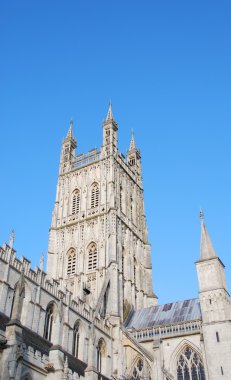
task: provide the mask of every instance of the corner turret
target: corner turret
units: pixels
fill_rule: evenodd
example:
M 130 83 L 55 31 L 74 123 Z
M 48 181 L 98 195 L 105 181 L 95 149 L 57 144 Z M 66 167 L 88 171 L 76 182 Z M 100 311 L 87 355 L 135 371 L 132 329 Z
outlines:
M 75 150 L 77 146 L 77 142 L 74 138 L 73 131 L 73 121 L 71 120 L 69 125 L 69 129 L 67 135 L 65 139 L 63 139 L 62 146 L 60 162 L 60 174 L 70 169 L 72 163 L 75 157 Z
M 107 156 L 111 154 L 117 153 L 117 134 L 118 126 L 115 120 L 113 115 L 111 102 L 110 101 L 106 119 L 103 123 L 103 150 Z
M 202 317 L 202 334 L 201 341 L 206 351 L 207 361 L 208 379 L 213 380 L 222 379 L 227 380 L 230 378 L 231 368 L 231 353 L 230 349 L 231 333 L 231 303 L 227 288 L 224 268 L 223 264 L 217 255 L 213 246 L 205 225 L 203 212 L 200 210 L 201 226 L 200 259 L 196 263 L 199 285 L 199 295 Z
M 134 134 L 133 130 L 132 129 L 132 133 L 129 150 L 127 152 L 127 159 L 129 166 L 133 168 L 134 169 L 138 175 L 141 175 L 141 157 L 140 150 L 138 150 L 135 143 Z

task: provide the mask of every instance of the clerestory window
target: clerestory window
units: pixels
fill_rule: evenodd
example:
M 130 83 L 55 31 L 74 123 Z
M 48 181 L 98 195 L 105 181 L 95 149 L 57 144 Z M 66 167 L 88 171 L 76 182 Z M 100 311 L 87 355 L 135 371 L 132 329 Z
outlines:
M 72 215 L 79 213 L 80 209 L 80 192 L 77 188 L 73 193 L 72 198 L 72 210 L 71 208 Z
M 99 203 L 99 185 L 96 183 L 94 183 L 91 188 L 91 208 L 93 208 L 98 207 Z
M 89 246 L 88 249 L 88 270 L 93 270 L 97 268 L 97 248 L 96 244 L 92 242 Z
M 44 331 L 44 338 L 50 341 L 51 341 L 52 331 L 54 316 L 54 305 L 53 303 L 49 305 L 46 310 L 45 320 Z
M 103 338 L 101 338 L 98 343 L 97 347 L 97 370 L 98 372 L 102 372 L 103 364 L 103 358 L 105 357 L 106 351 L 106 346 L 105 342 Z
M 205 373 L 203 364 L 202 360 L 198 354 L 190 347 L 186 346 L 179 356 L 177 363 L 177 380 L 205 380 Z
M 71 275 L 75 274 L 76 270 L 76 252 L 74 248 L 72 248 L 68 251 L 67 256 L 67 275 Z
M 77 321 L 74 326 L 73 337 L 73 342 L 72 355 L 76 357 L 77 358 L 78 358 L 79 348 L 79 321 Z

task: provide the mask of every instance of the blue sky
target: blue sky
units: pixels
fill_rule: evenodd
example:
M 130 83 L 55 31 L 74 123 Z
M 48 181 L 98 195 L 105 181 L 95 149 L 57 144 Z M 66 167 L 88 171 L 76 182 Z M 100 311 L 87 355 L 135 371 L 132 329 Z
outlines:
M 2 1 L 0 5 L 0 44 L 1 48 L 0 75 L 1 176 L 0 199 L 1 220 L 0 227 L 0 245 L 8 241 L 11 229 L 15 228 L 15 244 L 19 257 L 23 255 L 31 259 L 33 267 L 38 264 L 41 252 L 47 250 L 48 233 L 55 194 L 62 137 L 66 134 L 70 118 L 74 119 L 74 129 L 78 142 L 78 153 L 85 152 L 102 143 L 102 120 L 106 115 L 109 99 L 112 101 L 114 115 L 119 125 L 119 148 L 124 154 L 128 147 L 132 128 L 134 129 L 136 142 L 142 153 L 145 202 L 152 253 L 154 289 L 158 296 L 160 303 L 197 296 L 198 288 L 194 261 L 199 258 L 200 220 L 198 216 L 200 207 L 204 209 L 206 223 L 217 253 L 226 265 L 228 284 L 231 289 L 231 233 L 230 127 L 231 123 L 231 45 L 230 1 L 111 1 L 21 1 Z

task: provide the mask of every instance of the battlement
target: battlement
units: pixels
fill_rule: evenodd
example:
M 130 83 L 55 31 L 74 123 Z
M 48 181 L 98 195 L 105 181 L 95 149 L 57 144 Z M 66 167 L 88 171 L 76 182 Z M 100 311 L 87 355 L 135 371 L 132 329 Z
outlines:
M 85 166 L 93 162 L 99 161 L 100 159 L 100 152 L 96 150 L 98 149 L 96 148 L 95 148 L 91 150 L 86 154 L 80 154 L 76 156 L 74 161 L 72 165 L 72 169 L 77 169 L 81 167 Z

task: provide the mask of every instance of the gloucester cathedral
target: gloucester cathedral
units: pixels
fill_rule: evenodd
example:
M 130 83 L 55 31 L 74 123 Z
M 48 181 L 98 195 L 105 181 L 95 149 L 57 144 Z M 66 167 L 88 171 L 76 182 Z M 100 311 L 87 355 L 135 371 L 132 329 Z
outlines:
M 141 163 L 141 155 L 136 146 L 133 134 L 126 157 L 117 151 L 117 126 L 110 104 L 103 126 L 103 142 L 100 150 L 94 149 L 85 154 L 78 153 L 71 122 L 66 138 L 62 142 L 58 181 L 49 237 L 47 268 L 43 269 L 43 259 L 35 270 L 30 267 L 30 261 L 26 258 L 19 259 L 14 248 L 14 233 L 9 242 L 0 249 L 0 380 L 74 380 L 81 379 L 94 380 L 121 379 L 184 380 L 231 380 L 231 303 L 226 283 L 224 266 L 214 250 L 201 211 L 201 241 L 196 266 L 199 284 L 199 298 L 159 305 L 152 287 L 151 254 L 144 209 Z

